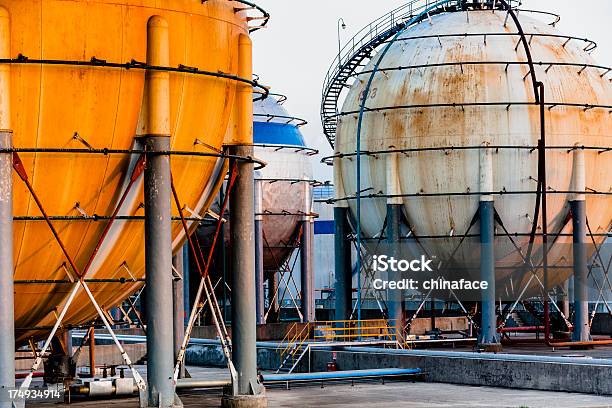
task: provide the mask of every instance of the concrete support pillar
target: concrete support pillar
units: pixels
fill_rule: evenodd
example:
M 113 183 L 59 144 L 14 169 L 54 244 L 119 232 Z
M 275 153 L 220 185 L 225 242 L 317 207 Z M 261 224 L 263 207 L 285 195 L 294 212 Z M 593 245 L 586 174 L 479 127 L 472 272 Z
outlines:
M 305 193 L 305 201 L 304 206 L 306 215 L 303 218 L 301 223 L 302 227 L 302 238 L 300 242 L 301 290 L 302 294 L 301 301 L 301 307 L 304 322 L 311 322 L 315 321 L 314 280 L 314 272 L 313 261 L 314 251 L 313 247 L 314 235 L 314 221 L 311 215 L 312 211 L 312 188 L 310 184 L 306 182 L 304 183 Z
M 572 216 L 573 238 L 574 293 L 574 326 L 572 340 L 577 342 L 590 340 L 590 333 L 588 307 L 588 267 L 587 265 L 588 259 L 586 247 L 587 243 L 586 208 L 586 196 L 584 192 L 586 188 L 586 180 L 584 156 L 584 150 L 578 148 L 573 151 L 573 162 L 572 185 L 571 190 L 579 193 L 573 194 L 570 200 L 570 208 Z
M 174 349 L 173 322 L 171 214 L 171 180 L 169 155 L 155 153 L 170 151 L 169 72 L 147 71 L 145 82 L 145 102 L 141 119 L 144 125 L 143 146 L 147 154 L 144 175 L 145 231 L 145 270 L 147 294 L 146 298 L 147 322 L 147 359 L 148 407 L 176 407 L 180 402 L 175 403 L 175 386 L 173 382 Z M 169 53 L 168 24 L 162 17 L 154 16 L 148 20 L 147 47 L 147 64 L 157 66 L 169 66 Z
M 232 314 L 232 357 L 237 374 L 231 393 L 226 389 L 221 402 L 222 407 L 267 407 L 265 391 L 257 376 L 256 333 L 256 313 L 254 215 L 254 163 L 238 160 L 236 164 L 236 179 L 229 198 L 231 218 L 230 233 L 232 288 L 231 298 Z M 227 149 L 229 154 L 244 157 L 253 157 L 253 110 L 251 85 L 239 83 L 237 87 L 236 105 L 234 109 L 234 130 Z M 252 44 L 249 36 L 242 33 L 239 37 L 238 76 L 244 78 L 252 78 Z
M 495 289 L 496 285 L 495 266 L 495 255 L 494 244 L 495 240 L 494 225 L 494 200 L 492 195 L 486 194 L 493 191 L 492 159 L 490 149 L 484 147 L 480 152 L 479 168 L 480 172 L 480 192 L 484 194 L 480 196 L 479 208 L 480 230 L 480 279 L 488 283 L 487 289 L 482 291 L 481 310 L 482 316 L 480 332 L 478 338 L 478 345 L 488 351 L 497 351 L 501 350 L 500 338 L 497 332 L 497 318 L 495 310 Z
M 184 282 L 183 282 L 185 273 L 184 266 L 183 252 L 181 247 L 173 257 L 172 263 L 176 273 L 173 280 L 173 318 L 174 351 L 175 361 L 178 356 L 185 333 L 185 323 L 184 286 Z M 184 365 L 181 365 L 181 367 L 178 378 L 184 378 L 185 370 Z
M 256 318 L 257 324 L 265 324 L 265 311 L 264 276 L 264 251 L 263 228 L 263 200 L 262 181 L 256 180 L 254 185 L 255 191 L 254 195 L 255 205 L 255 276 L 256 300 Z
M 13 405 L 6 400 L 8 389 L 15 387 L 15 352 L 14 317 L 14 285 L 13 276 L 14 272 L 13 257 L 13 200 L 12 153 L 0 153 L 0 334 L 0 407 L 9 408 Z M 0 70 L 0 149 L 9 149 L 13 148 L 10 115 L 10 68 L 9 64 L 2 64 Z M 10 58 L 10 26 L 9 13 L 4 7 L 0 7 L 0 58 Z

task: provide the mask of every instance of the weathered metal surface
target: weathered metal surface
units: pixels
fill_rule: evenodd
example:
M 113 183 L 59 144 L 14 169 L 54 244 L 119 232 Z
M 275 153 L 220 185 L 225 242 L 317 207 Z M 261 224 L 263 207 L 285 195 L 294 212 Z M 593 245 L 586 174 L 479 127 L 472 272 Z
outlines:
M 306 152 L 301 149 L 306 147 L 302 136 L 297 126 L 299 122 L 291 120 L 291 116 L 275 97 L 269 97 L 261 101 L 254 101 L 254 146 L 255 157 L 267 163 L 264 168 L 256 171 L 255 178 L 261 186 L 262 205 L 258 217 L 262 219 L 262 228 L 264 237 L 263 262 L 265 271 L 278 270 L 293 250 L 300 219 L 307 210 L 304 205 L 307 190 L 312 189 L 312 165 Z M 218 197 L 213 207 L 213 211 L 218 211 L 219 203 Z M 205 237 L 201 237 L 206 246 L 211 245 Z M 208 231 L 209 226 L 203 226 L 199 231 Z M 224 238 L 226 242 L 230 239 L 227 232 Z
M 292 117 L 283 106 L 279 104 L 275 98 L 271 97 L 254 103 L 254 110 L 256 127 L 255 132 L 255 143 L 266 141 L 271 147 L 255 147 L 255 153 L 256 157 L 266 162 L 267 166 L 257 173 L 256 178 L 262 180 L 263 213 L 263 232 L 267 241 L 264 245 L 264 270 L 277 270 L 294 249 L 286 247 L 292 244 L 301 218 L 300 214 L 310 211 L 304 205 L 306 194 L 312 187 L 309 182 L 312 178 L 312 166 L 308 157 L 302 152 L 298 152 L 292 148 L 277 149 L 273 145 L 292 145 L 298 148 L 305 147 L 304 140 L 294 122 L 286 118 Z M 294 180 L 306 180 L 298 183 Z
M 23 55 L 32 58 L 89 61 L 94 57 L 112 62 L 147 61 L 147 21 L 153 15 L 160 15 L 168 21 L 170 42 L 170 66 L 186 65 L 213 72 L 237 73 L 238 35 L 248 31 L 244 13 L 236 13 L 232 2 L 215 0 L 204 3 L 180 0 L 157 2 L 126 1 L 112 2 L 37 0 L 10 1 L 2 0 L 0 4 L 8 10 L 11 22 L 11 56 Z M 14 146 L 22 148 L 100 148 L 131 149 L 135 143 L 134 135 L 140 135 L 145 118 L 139 118 L 143 97 L 145 74 L 144 70 L 60 65 L 15 64 L 11 68 L 11 117 L 14 133 Z M 21 154 L 34 186 L 49 215 L 110 214 L 127 183 L 126 178 L 137 157 L 119 155 L 45 154 Z M 221 147 L 227 130 L 235 96 L 235 81 L 182 73 L 170 73 L 170 108 L 171 150 L 210 152 L 210 147 L 193 143 L 197 137 L 217 150 Z M 15 225 L 15 279 L 65 279 L 64 258 L 44 223 L 37 221 L 17 221 Z M 119 220 L 113 225 L 86 278 L 142 278 L 144 271 L 143 222 Z M 176 156 L 171 159 L 174 182 L 182 202 L 191 209 L 200 213 L 206 210 L 218 187 L 221 166 L 215 158 Z M 50 326 L 55 320 L 55 310 L 63 304 L 71 284 L 37 284 L 17 286 L 15 311 L 17 327 Z M 104 222 L 84 221 L 74 222 L 54 221 L 62 240 L 80 268 L 85 265 L 104 227 Z M 90 286 L 103 308 L 110 308 L 142 284 L 103 283 Z M 14 215 L 40 216 L 23 184 L 14 179 Z M 71 324 L 84 322 L 95 315 L 95 311 L 82 293 L 70 308 L 65 322 Z M 128 198 L 119 215 L 143 215 L 142 179 Z M 180 222 L 172 224 L 173 248 L 178 249 L 182 235 Z M 18 330 L 18 340 L 37 333 Z
M 485 65 L 467 64 L 377 72 L 366 103 L 366 108 L 456 103 L 458 106 L 389 109 L 365 112 L 361 136 L 362 152 L 410 148 L 449 147 L 444 151 L 413 152 L 399 155 L 400 194 L 477 192 L 479 187 L 478 150 L 452 150 L 452 146 L 478 146 L 485 142 L 495 145 L 536 146 L 539 138 L 540 126 L 537 106 L 460 106 L 461 103 L 488 102 L 534 102 L 534 95 L 527 65 Z M 525 61 L 524 49 L 517 47 L 518 36 L 484 36 L 488 33 L 517 33 L 511 21 L 504 27 L 505 13 L 489 11 L 462 12 L 440 14 L 408 30 L 389 48 L 380 69 L 451 62 L 490 61 Z M 418 236 L 459 236 L 465 233 L 478 207 L 478 195 L 403 198 L 403 211 Z M 591 109 L 559 106 L 546 110 L 547 146 L 610 146 L 612 118 L 607 109 Z M 538 79 L 544 82 L 548 102 L 612 105 L 612 89 L 601 69 L 560 66 L 549 68 L 547 64 L 536 67 Z M 501 149 L 493 154 L 493 191 L 536 191 L 537 153 L 526 149 Z M 547 150 L 549 234 L 560 231 L 567 214 L 569 194 L 557 194 L 553 191 L 570 191 L 573 157 L 564 149 Z M 557 37 L 535 36 L 530 41 L 534 62 L 570 62 L 580 64 L 594 63 L 578 41 L 569 41 Z M 495 206 L 510 233 L 530 233 L 536 194 L 524 195 L 495 195 Z M 612 166 L 610 153 L 600 154 L 596 151 L 585 151 L 587 188 L 608 193 L 612 188 L 609 176 Z M 362 159 L 361 189 L 371 189 L 371 193 L 386 192 L 386 162 L 392 158 L 390 154 L 364 155 Z M 361 199 L 361 229 L 370 238 L 381 232 L 385 215 L 385 198 Z M 588 217 L 594 233 L 604 233 L 609 230 L 612 218 L 612 207 L 608 197 L 587 194 Z M 355 153 L 358 114 L 341 115 L 335 153 Z M 336 159 L 338 167 L 336 184 L 348 197 L 356 192 L 355 156 Z M 368 75 L 359 76 L 344 101 L 343 112 L 357 112 Z M 458 244 L 458 238 L 422 240 L 426 247 L 441 258 L 448 257 Z M 554 28 L 520 15 L 525 33 L 559 34 Z M 514 265 L 520 261 L 507 239 L 497 251 L 498 263 Z M 570 245 L 554 245 L 548 258 L 551 265 L 571 257 Z M 561 283 L 571 272 L 571 268 L 555 271 L 550 284 Z M 459 251 L 455 258 L 461 265 L 473 255 L 468 251 Z M 556 244 L 571 243 L 570 236 L 557 239 Z M 356 200 L 348 200 L 352 213 L 356 211 Z M 363 70 L 370 71 L 378 58 L 374 58 Z M 515 241 L 524 246 L 528 237 L 517 237 Z M 567 225 L 561 232 L 571 234 L 571 225 Z M 463 37 L 464 33 L 478 33 L 483 35 Z M 409 39 L 427 35 L 431 38 Z

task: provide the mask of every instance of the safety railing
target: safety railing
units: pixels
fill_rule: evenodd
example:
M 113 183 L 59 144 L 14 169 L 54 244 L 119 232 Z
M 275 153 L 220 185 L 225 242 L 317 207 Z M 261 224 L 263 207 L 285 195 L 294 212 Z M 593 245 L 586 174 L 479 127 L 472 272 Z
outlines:
M 371 58 L 374 51 L 377 47 L 405 28 L 406 24 L 420 14 L 434 6 L 435 10 L 430 10 L 426 15 L 432 15 L 446 11 L 456 11 L 475 4 L 484 4 L 495 8 L 495 1 L 478 2 L 463 0 L 450 0 L 444 3 L 437 0 L 412 0 L 373 21 L 355 34 L 340 50 L 325 76 L 322 95 L 321 116 L 324 132 L 333 148 L 337 128 L 338 100 L 342 91 L 347 85 L 347 81 L 363 62 Z M 517 0 L 507 1 L 513 6 L 517 6 L 521 3 Z M 440 4 L 439 8 L 435 8 L 436 4 Z
M 277 349 L 280 353 L 280 359 L 281 363 L 276 372 L 280 372 L 284 367 L 291 367 L 291 371 L 295 366 L 298 358 L 301 358 L 303 354 L 303 347 L 310 338 L 312 327 L 310 323 L 304 324 L 300 330 L 298 323 L 294 323 L 289 329 Z
M 341 341 L 343 342 L 361 340 L 373 340 L 398 341 L 397 331 L 394 326 L 395 324 L 394 320 L 380 319 L 369 319 L 367 320 L 347 320 L 327 321 L 317 322 L 314 328 L 313 340 L 323 342 L 334 342 Z

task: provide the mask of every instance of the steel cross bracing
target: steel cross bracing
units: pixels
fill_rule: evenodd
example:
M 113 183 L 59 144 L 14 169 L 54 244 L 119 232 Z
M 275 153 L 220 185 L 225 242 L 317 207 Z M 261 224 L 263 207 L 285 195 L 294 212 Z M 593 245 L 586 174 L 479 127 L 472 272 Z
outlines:
M 90 256 L 84 269 L 79 269 L 66 249 L 56 229 L 49 219 L 43 205 L 39 199 L 29 179 L 23 163 L 16 152 L 13 152 L 13 168 L 28 189 L 39 210 L 45 218 L 48 226 L 70 265 L 72 273 L 66 269 L 69 279 L 75 281 L 68 297 L 57 318 L 55 323 L 40 352 L 36 358 L 27 376 L 19 388 L 23 391 L 27 390 L 31 383 L 34 373 L 42 363 L 43 357 L 62 322 L 70 305 L 73 301 L 80 288 L 83 288 L 120 352 L 123 359 L 132 372 L 133 377 L 140 392 L 146 391 L 146 384 L 140 374 L 133 365 L 128 355 L 114 333 L 106 315 L 96 301 L 85 280 L 86 275 L 98 251 L 105 239 L 117 215 L 124 203 L 130 190 L 143 173 L 145 156 L 141 155 L 133 169 L 128 184 L 119 201 L 110 220 L 105 227 L 94 250 Z
M 288 243 L 280 248 L 298 248 L 281 264 L 277 259 L 272 247 L 270 246 L 266 236 L 265 231 L 262 230 L 264 245 L 264 249 L 268 250 L 276 266 L 276 270 L 284 286 L 283 294 L 279 297 L 280 289 L 280 285 L 276 285 L 275 292 L 271 300 L 267 310 L 264 315 L 264 321 L 267 321 L 269 314 L 273 311 L 275 302 L 282 302 L 288 291 L 291 299 L 300 319 L 304 319 L 297 301 L 298 299 L 301 303 L 301 294 L 297 287 L 293 274 L 300 252 L 299 242 L 302 234 L 301 226 L 292 243 Z M 291 289 L 290 283 L 293 283 L 293 287 L 296 293 L 295 297 Z M 280 306 L 279 308 L 279 320 L 280 318 Z M 285 276 L 288 274 L 288 278 Z
M 449 11 L 458 11 L 466 9 L 471 6 L 482 7 L 481 3 L 462 0 L 450 0 L 441 2 L 434 0 L 413 0 L 395 9 L 374 21 L 362 29 L 347 43 L 334 60 L 326 75 L 322 92 L 321 117 L 324 132 L 331 146 L 334 146 L 338 121 L 337 116 L 339 99 L 344 88 L 350 87 L 348 82 L 351 77 L 372 58 L 377 48 L 410 26 L 428 18 L 433 15 Z M 501 1 L 489 0 L 484 5 L 495 9 L 503 7 Z M 509 0 L 510 4 L 518 4 L 518 1 Z M 559 17 L 555 15 L 554 26 L 558 21 Z
M 215 293 L 215 288 L 210 280 L 209 271 L 212 260 L 214 249 L 224 221 L 223 216 L 227 208 L 231 191 L 237 178 L 237 167 L 234 159 L 229 164 L 230 170 L 227 193 L 224 197 L 208 257 L 205 260 L 196 234 L 190 234 L 189 228 L 183 216 L 183 209 L 172 181 L 172 192 L 177 209 L 182 219 L 182 225 L 197 268 L 201 278 L 185 332 L 184 338 L 177 356 L 173 376 L 174 382 L 178 379 L 180 368 L 184 361 L 186 350 L 196 319 L 204 305 L 199 307 L 203 293 L 206 297 L 206 302 L 211 310 L 211 314 L 228 366 L 232 380 L 232 386 L 236 392 L 238 374 L 231 358 L 231 342 Z

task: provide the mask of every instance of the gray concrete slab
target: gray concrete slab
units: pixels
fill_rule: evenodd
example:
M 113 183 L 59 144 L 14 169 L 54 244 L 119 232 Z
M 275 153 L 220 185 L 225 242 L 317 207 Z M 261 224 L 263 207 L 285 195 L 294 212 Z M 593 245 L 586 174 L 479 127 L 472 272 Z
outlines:
M 338 384 L 334 385 L 293 387 L 290 391 L 283 388 L 269 388 L 267 392 L 270 408 L 316 407 L 343 408 L 356 408 L 360 407 L 377 408 L 397 407 L 414 408 L 498 408 L 510 407 L 547 408 L 553 407 L 574 408 L 595 408 L 612 407 L 612 397 L 607 397 L 581 394 L 527 390 L 517 390 L 489 387 L 480 387 L 433 383 L 388 382 L 384 385 L 379 383 Z M 180 397 L 186 407 L 219 407 L 221 394 L 219 390 L 181 392 Z M 74 402 L 67 407 L 79 408 L 91 407 L 136 408 L 138 404 L 137 398 Z M 65 406 L 56 403 L 56 407 Z

